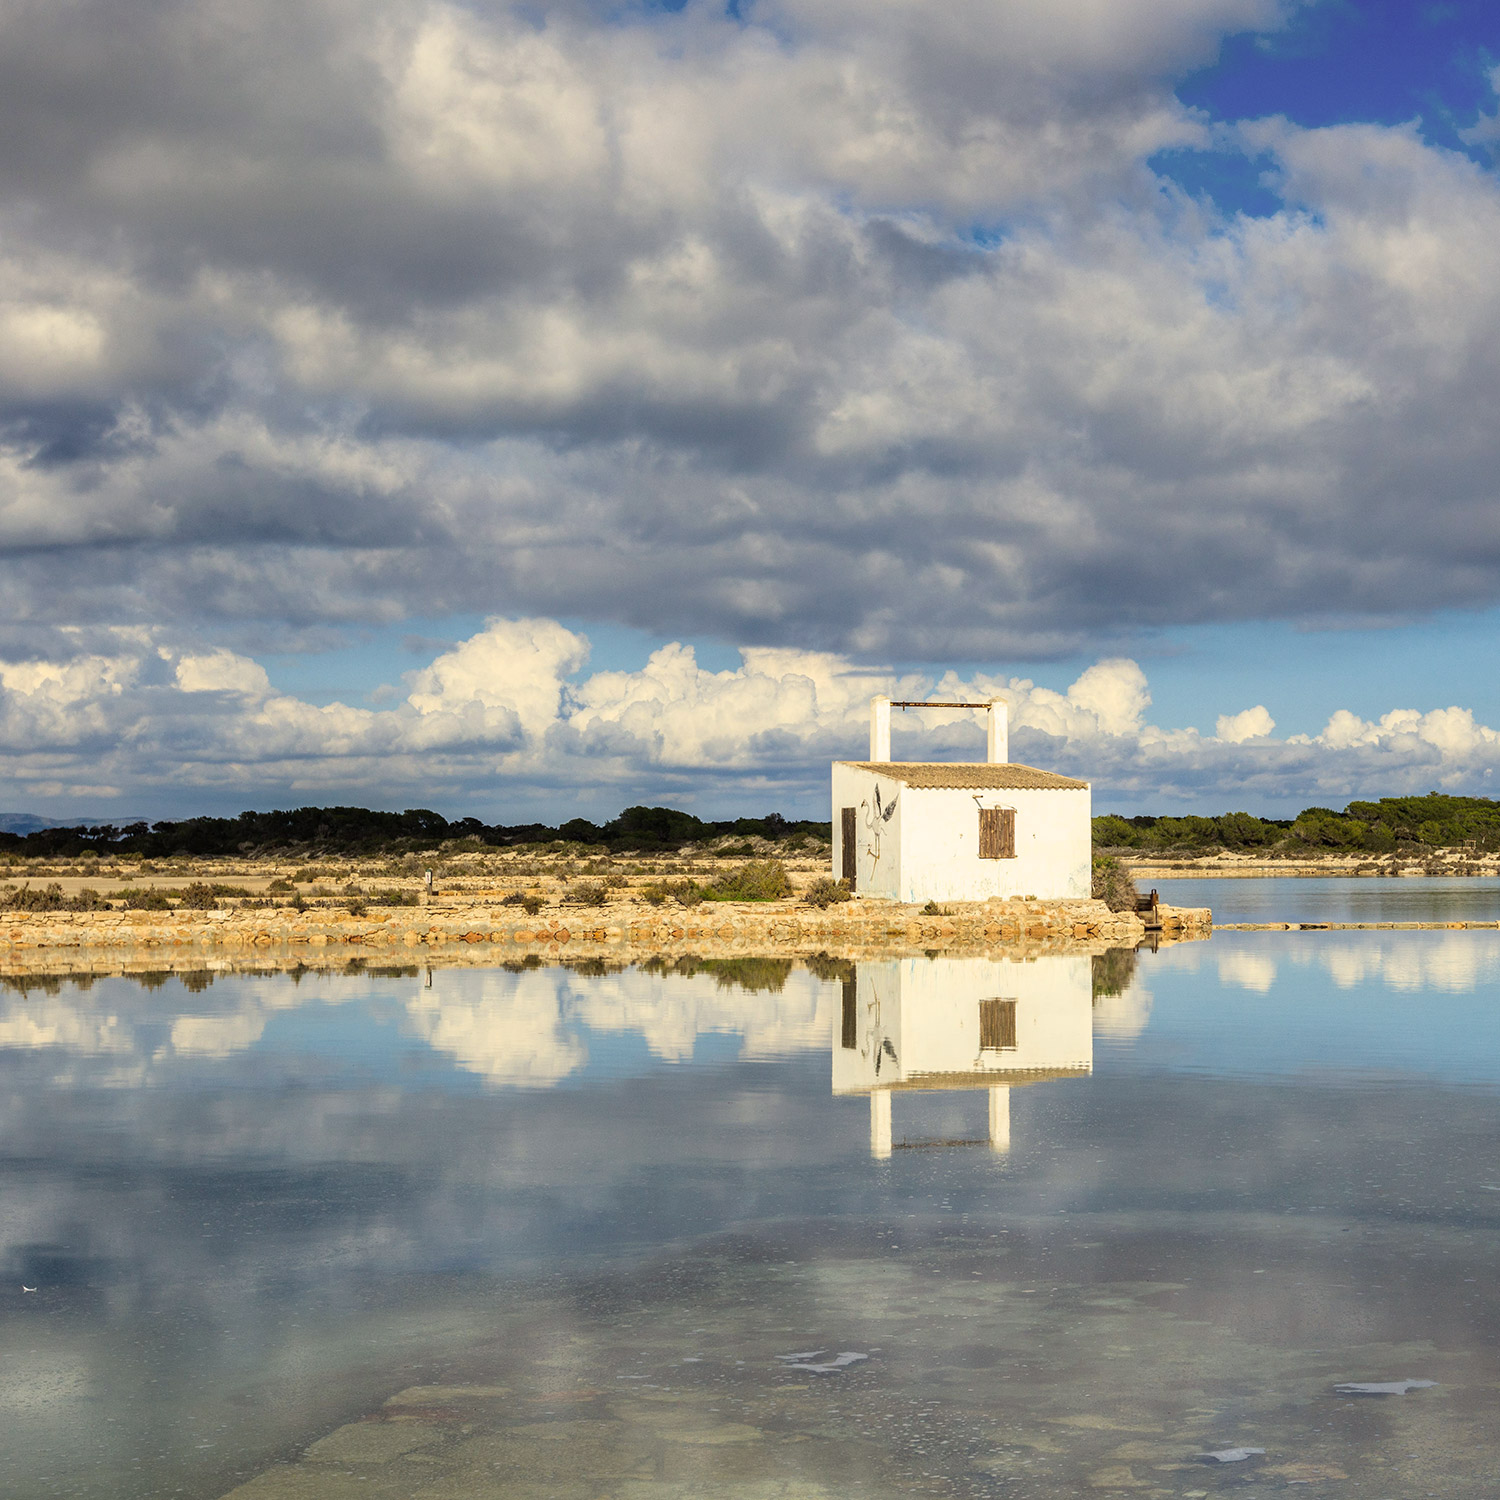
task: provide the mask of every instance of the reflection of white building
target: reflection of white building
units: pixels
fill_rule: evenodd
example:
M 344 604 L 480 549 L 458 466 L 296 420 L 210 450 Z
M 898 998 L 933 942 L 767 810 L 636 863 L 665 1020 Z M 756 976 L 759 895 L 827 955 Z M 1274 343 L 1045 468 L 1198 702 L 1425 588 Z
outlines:
M 1092 970 L 1089 955 L 1045 955 L 1023 964 L 975 958 L 907 958 L 858 963 L 854 979 L 846 980 L 833 1038 L 832 1086 L 834 1094 L 869 1094 L 872 1154 L 890 1155 L 892 1095 L 901 1091 L 987 1089 L 989 1093 L 989 1139 L 996 1150 L 1009 1146 L 1009 1088 L 1055 1078 L 1085 1076 L 1092 1072 Z

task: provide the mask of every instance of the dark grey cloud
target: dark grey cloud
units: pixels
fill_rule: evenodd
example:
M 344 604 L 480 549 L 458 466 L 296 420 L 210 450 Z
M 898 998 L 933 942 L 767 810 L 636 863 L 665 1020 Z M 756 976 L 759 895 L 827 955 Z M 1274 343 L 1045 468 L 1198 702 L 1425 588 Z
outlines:
M 1500 591 L 1496 495 L 1500 202 L 1493 176 L 1398 129 L 1246 126 L 1238 139 L 1278 171 L 1288 207 L 1268 220 L 1224 220 L 1149 175 L 1154 150 L 1236 140 L 1176 105 L 1171 82 L 1235 30 L 1275 27 L 1284 8 L 1258 0 L 948 6 L 786 0 L 744 12 L 444 4 L 15 0 L 0 17 L 0 609 L 15 620 L 185 626 L 210 621 L 318 623 L 472 611 L 535 612 L 910 660 L 1061 651 L 1143 627 L 1207 620 L 1363 615 L 1492 604 Z

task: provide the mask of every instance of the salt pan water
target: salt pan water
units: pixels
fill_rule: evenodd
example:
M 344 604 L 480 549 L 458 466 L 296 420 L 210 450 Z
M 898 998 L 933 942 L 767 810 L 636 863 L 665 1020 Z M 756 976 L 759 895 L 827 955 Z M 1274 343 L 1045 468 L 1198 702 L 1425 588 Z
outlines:
M 1500 932 L 1245 932 L 1143 954 L 864 962 L 740 959 L 601 972 L 604 966 L 9 979 L 0 1006 L 0 1492 L 15 1496 L 564 1496 L 1255 1495 L 1303 1487 L 1351 1496 L 1490 1495 L 1500 1465 L 1494 1411 L 1500 1173 Z M 1430 1380 L 1399 1395 L 1351 1395 L 1340 1384 Z

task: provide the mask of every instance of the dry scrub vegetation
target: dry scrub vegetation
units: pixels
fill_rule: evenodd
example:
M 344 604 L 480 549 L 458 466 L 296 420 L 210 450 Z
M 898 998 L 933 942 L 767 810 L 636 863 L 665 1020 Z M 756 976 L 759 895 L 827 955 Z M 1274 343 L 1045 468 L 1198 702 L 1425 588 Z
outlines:
M 820 906 L 848 898 L 848 891 L 828 877 L 829 845 L 812 838 L 776 841 L 731 837 L 662 854 L 618 853 L 560 842 L 504 849 L 464 847 L 466 840 L 396 857 L 330 858 L 325 855 L 196 859 L 185 856 L 156 860 L 87 854 L 75 860 L 0 857 L 0 908 L 18 911 L 187 910 L 252 908 L 341 909 L 360 916 L 382 908 L 505 906 L 538 913 L 621 905 L 692 907 L 703 903 L 808 900 Z

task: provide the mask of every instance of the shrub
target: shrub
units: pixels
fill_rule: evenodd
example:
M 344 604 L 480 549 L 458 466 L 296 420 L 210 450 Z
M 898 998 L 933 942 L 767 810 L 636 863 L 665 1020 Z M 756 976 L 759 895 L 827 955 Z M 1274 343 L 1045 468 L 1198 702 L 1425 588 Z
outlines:
M 277 894 L 289 894 L 296 889 L 294 883 L 284 877 L 278 876 L 270 881 L 267 887 L 268 893 Z
M 934 901 L 929 899 L 921 910 L 921 915 L 936 916 L 948 916 L 952 914 L 951 909 Z
M 744 901 L 766 901 L 782 899 L 792 894 L 792 885 L 785 868 L 780 860 L 750 860 L 737 870 L 723 876 L 702 890 L 703 896 L 713 900 Z
M 126 909 L 138 911 L 164 911 L 171 910 L 171 904 L 164 892 L 153 889 L 130 892 L 126 899 Z
M 27 883 L 7 896 L 4 903 L 6 907 L 18 910 L 53 910 L 64 909 L 66 902 L 59 883 L 53 882 L 40 889 L 34 889 Z
M 1111 911 L 1134 911 L 1138 892 L 1133 880 L 1123 866 L 1114 857 L 1105 855 L 1094 855 L 1092 865 L 1092 897 L 1105 903 Z
M 416 891 L 392 889 L 375 889 L 370 892 L 370 900 L 376 905 L 392 907 L 416 906 L 420 904 L 419 897 Z
M 676 881 L 656 881 L 640 890 L 641 899 L 653 906 L 659 906 L 671 900 L 688 907 L 699 905 L 705 898 L 705 888 L 688 879 Z
M 188 885 L 181 893 L 181 904 L 184 909 L 201 910 L 211 909 L 219 904 L 213 885 L 201 882 L 196 882 Z
M 368 907 L 365 901 L 359 897 L 355 897 L 348 902 L 348 910 L 351 916 L 358 918 L 366 917 L 368 911 Z
M 809 904 L 824 910 L 830 905 L 852 900 L 852 893 L 846 880 L 835 880 L 827 876 L 820 876 L 811 883 L 804 892 L 804 900 Z
M 567 904 L 598 907 L 607 904 L 609 897 L 608 892 L 602 884 L 585 881 L 571 888 L 566 898 Z
M 506 906 L 521 907 L 530 915 L 534 916 L 539 913 L 545 903 L 541 897 L 520 892 L 513 892 L 504 897 L 500 904 Z

